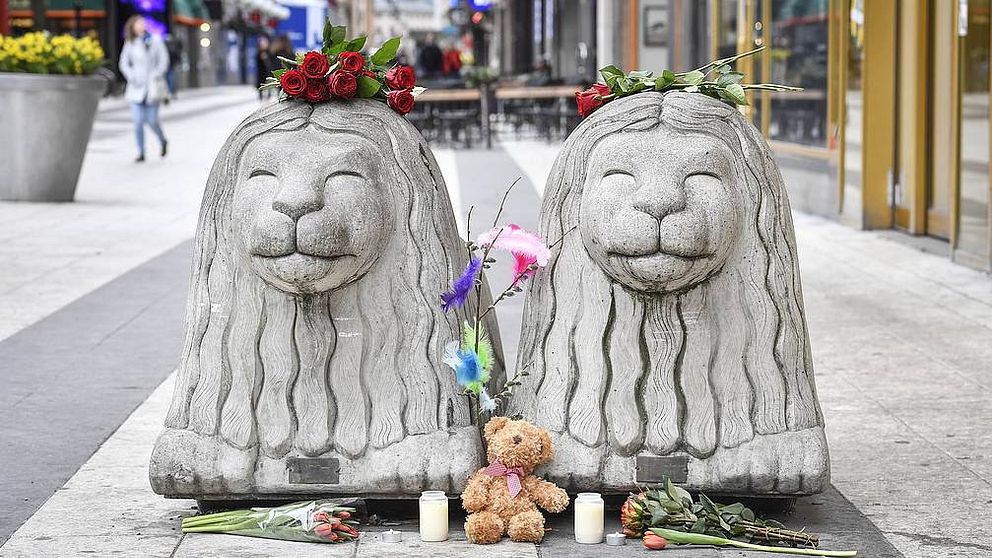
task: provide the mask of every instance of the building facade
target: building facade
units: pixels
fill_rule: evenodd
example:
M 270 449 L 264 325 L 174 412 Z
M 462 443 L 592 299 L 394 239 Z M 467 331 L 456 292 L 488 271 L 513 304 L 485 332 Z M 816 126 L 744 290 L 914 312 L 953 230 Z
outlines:
M 744 67 L 752 80 L 804 86 L 802 93 L 764 93 L 756 96 L 747 111 L 774 148 L 796 209 L 826 216 L 861 229 L 891 229 L 925 239 L 920 245 L 946 254 L 955 261 L 985 271 L 992 269 L 992 207 L 990 203 L 990 48 L 990 0 L 712 0 L 708 2 L 681 2 L 703 13 L 709 24 L 710 56 L 717 57 L 761 46 L 768 47 Z
M 503 76 L 531 72 L 546 60 L 553 80 L 564 82 L 593 81 L 596 69 L 610 63 L 624 68 L 689 70 L 713 59 L 765 46 L 761 54 L 738 63 L 750 80 L 803 86 L 804 92 L 752 94 L 752 105 L 744 109 L 772 145 L 789 188 L 794 209 L 834 219 L 856 228 L 899 230 L 920 247 L 946 254 L 955 261 L 985 271 L 992 270 L 992 209 L 990 189 L 990 48 L 990 0 L 500 0 L 501 68 Z

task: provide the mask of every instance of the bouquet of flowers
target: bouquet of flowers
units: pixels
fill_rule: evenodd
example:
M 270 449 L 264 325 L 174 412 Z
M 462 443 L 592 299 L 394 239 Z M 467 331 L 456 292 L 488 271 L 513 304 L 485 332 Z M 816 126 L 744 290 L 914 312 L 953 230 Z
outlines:
M 626 537 L 652 539 L 659 537 L 676 544 L 695 544 L 737 547 L 768 552 L 823 556 L 847 557 L 856 555 L 855 551 L 826 551 L 818 549 L 819 538 L 816 534 L 787 529 L 777 521 L 759 518 L 752 510 L 739 503 L 725 505 L 714 502 L 703 493 L 696 502 L 690 494 L 667 479 L 664 486 L 630 495 L 621 508 L 621 523 Z
M 444 362 L 454 370 L 457 382 L 465 389 L 465 394 L 478 402 L 478 412 L 494 413 L 503 401 L 528 373 L 526 366 L 516 372 L 495 395 L 489 394 L 485 387 L 490 378 L 493 363 L 492 346 L 485 331 L 482 320 L 502 301 L 523 291 L 522 285 L 550 260 L 551 250 L 561 239 L 548 247 L 541 238 L 513 224 L 497 226 L 505 201 L 519 179 L 508 188 L 504 194 L 491 229 L 483 233 L 475 240 L 471 240 L 471 207 L 468 216 L 468 239 L 466 246 L 470 260 L 461 275 L 454 280 L 449 290 L 441 294 L 441 307 L 445 311 L 464 305 L 469 296 L 474 295 L 477 303 L 475 315 L 471 322 L 464 322 L 462 340 L 449 342 L 443 357 Z M 490 268 L 496 261 L 492 256 L 493 250 L 508 252 L 513 258 L 513 277 L 510 283 L 488 307 L 482 308 L 482 270 Z
M 400 45 L 400 37 L 393 37 L 386 41 L 368 57 L 362 54 L 367 38 L 363 36 L 347 40 L 345 26 L 332 26 L 329 21 L 325 25 L 323 33 L 323 44 L 320 51 L 308 51 L 292 59 L 279 57 L 284 67 L 275 71 L 259 88 L 281 88 L 280 100 L 297 99 L 313 103 L 328 101 L 334 99 L 365 98 L 384 102 L 399 114 L 406 114 L 414 108 L 415 96 L 425 90 L 416 86 L 416 77 L 413 67 L 402 65 L 389 66 L 394 60 Z
M 357 539 L 359 534 L 356 528 L 359 523 L 351 518 L 356 509 L 343 506 L 332 500 L 298 502 L 271 508 L 253 508 L 246 510 L 238 510 L 188 517 L 182 520 L 182 533 L 221 533 L 293 541 L 333 543 L 346 542 Z

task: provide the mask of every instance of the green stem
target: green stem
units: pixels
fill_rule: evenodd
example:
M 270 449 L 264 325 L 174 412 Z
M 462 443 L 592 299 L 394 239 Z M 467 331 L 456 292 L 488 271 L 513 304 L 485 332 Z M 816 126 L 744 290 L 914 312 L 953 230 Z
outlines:
M 182 520 L 182 526 L 193 526 L 229 522 L 231 519 L 240 517 L 247 513 L 243 510 L 238 510 L 234 511 L 222 512 L 198 516 L 191 516 Z
M 813 556 L 844 558 L 857 556 L 857 551 L 831 551 L 815 549 L 810 549 L 786 547 L 777 547 L 767 546 L 726 539 L 728 542 L 727 546 L 733 546 L 746 549 L 774 553 Z
M 188 527 L 183 525 L 182 531 L 185 533 L 206 533 L 215 532 L 219 533 L 242 530 L 250 528 L 258 528 L 258 523 L 252 519 L 238 523 L 226 524 L 214 524 Z
M 746 52 L 737 54 L 726 58 L 715 60 L 694 70 L 695 71 L 707 72 L 709 69 L 733 63 L 740 59 L 757 53 L 765 49 L 764 45 Z M 686 75 L 684 73 L 676 75 Z
M 848 558 L 857 556 L 857 551 L 829 551 L 810 548 L 777 547 L 760 545 L 713 536 L 703 534 L 689 533 L 662 528 L 651 528 L 650 531 L 674 544 L 688 544 L 701 545 L 728 546 L 771 553 L 829 557 L 834 558 Z
M 759 83 L 757 84 L 741 84 L 744 89 L 776 91 L 802 91 L 805 89 L 801 87 L 796 87 L 777 84 Z

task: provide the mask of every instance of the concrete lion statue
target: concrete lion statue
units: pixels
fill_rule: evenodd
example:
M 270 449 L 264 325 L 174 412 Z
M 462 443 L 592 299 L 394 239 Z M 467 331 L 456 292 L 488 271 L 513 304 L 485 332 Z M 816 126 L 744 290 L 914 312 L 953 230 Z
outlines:
M 459 323 L 476 310 L 472 303 L 445 315 L 440 308 L 438 295 L 467 261 L 444 183 L 433 155 L 415 128 L 382 103 L 356 99 L 315 105 L 292 101 L 261 108 L 237 126 L 218 156 L 207 183 L 196 235 L 184 343 L 171 407 L 151 459 L 150 476 L 154 491 L 169 496 L 209 499 L 242 499 L 315 494 L 412 495 L 428 489 L 458 492 L 483 462 L 484 450 L 468 402 L 442 361 L 443 345 L 459 336 Z M 496 322 L 487 324 L 498 355 L 491 383 L 504 382 Z
M 669 477 L 691 488 L 727 493 L 766 495 L 794 495 L 821 492 L 829 482 L 829 462 L 821 412 L 816 396 L 790 209 L 781 176 L 760 133 L 732 106 L 697 93 L 657 93 L 649 91 L 610 102 L 582 122 L 566 141 L 549 176 L 540 221 L 540 234 L 546 238 L 566 237 L 547 269 L 528 286 L 518 364 L 532 363 L 532 373 L 514 395 L 510 410 L 551 431 L 559 456 L 549 465 L 548 478 L 572 490 L 626 491 Z

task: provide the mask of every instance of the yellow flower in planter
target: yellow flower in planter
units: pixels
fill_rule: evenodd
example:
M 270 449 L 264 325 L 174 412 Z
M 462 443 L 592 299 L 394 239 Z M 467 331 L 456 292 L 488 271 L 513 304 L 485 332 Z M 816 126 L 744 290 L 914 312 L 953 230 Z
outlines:
M 77 39 L 69 35 L 51 36 L 43 32 L 32 32 L 16 38 L 0 36 L 0 72 L 22 72 L 48 74 L 52 73 L 72 75 L 89 74 L 104 64 L 105 55 L 98 42 L 89 37 Z

